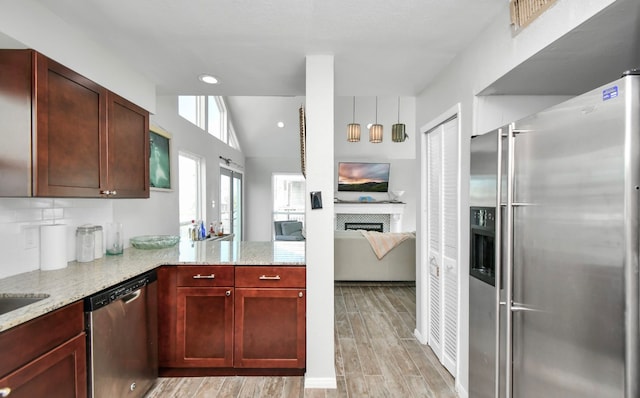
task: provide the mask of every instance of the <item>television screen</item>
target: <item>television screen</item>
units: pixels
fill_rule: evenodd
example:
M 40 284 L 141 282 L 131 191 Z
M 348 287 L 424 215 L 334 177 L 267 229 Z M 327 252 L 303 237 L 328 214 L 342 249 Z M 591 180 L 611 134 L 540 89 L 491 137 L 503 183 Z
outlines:
M 388 188 L 390 165 L 389 163 L 369 163 L 347 162 L 340 162 L 338 166 L 338 191 L 365 192 L 388 192 Z

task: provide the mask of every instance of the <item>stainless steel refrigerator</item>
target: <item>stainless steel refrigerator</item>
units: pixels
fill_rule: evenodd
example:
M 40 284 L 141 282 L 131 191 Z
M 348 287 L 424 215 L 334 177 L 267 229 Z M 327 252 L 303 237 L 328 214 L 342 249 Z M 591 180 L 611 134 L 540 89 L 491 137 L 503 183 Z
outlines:
M 470 263 L 469 398 L 495 397 L 640 398 L 639 335 L 639 283 L 640 131 L 640 73 L 631 71 L 618 80 L 492 132 L 471 139 L 470 215 L 471 243 Z

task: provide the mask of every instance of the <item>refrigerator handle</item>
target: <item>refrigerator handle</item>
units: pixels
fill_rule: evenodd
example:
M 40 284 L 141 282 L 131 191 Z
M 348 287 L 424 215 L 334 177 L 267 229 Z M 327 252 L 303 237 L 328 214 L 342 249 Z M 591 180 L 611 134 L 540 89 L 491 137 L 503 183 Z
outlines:
M 501 290 L 502 270 L 502 248 L 501 244 L 502 224 L 501 206 L 502 196 L 502 151 L 503 129 L 498 129 L 497 140 L 497 152 L 496 191 L 495 229 L 494 259 L 495 273 L 495 312 L 496 316 L 495 323 L 495 358 L 496 358 L 494 371 L 495 377 L 495 387 L 494 385 L 495 398 L 500 398 L 500 350 L 500 331 L 501 327 L 500 316 L 501 299 L 500 294 Z
M 513 314 L 512 310 L 513 304 L 513 214 L 514 172 L 514 148 L 515 132 L 511 123 L 507 136 L 507 192 L 506 215 L 505 258 L 505 280 L 506 294 L 505 301 L 506 305 L 505 312 L 506 319 L 505 342 L 505 398 L 511 398 L 513 391 L 512 373 L 513 353 Z M 499 362 L 500 358 L 498 356 L 495 361 Z

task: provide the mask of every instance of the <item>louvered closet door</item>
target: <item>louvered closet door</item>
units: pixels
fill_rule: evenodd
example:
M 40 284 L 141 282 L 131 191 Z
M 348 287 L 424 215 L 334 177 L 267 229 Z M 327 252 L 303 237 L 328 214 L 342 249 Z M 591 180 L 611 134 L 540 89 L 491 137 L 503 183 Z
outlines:
M 427 133 L 427 144 L 429 173 L 428 213 L 429 283 L 430 344 L 442 363 L 452 375 L 456 376 L 458 339 L 458 305 L 459 301 L 458 282 L 459 267 L 458 253 L 458 121 L 455 117 Z
M 441 282 L 440 273 L 442 261 L 441 250 L 441 225 L 440 220 L 441 197 L 442 131 L 439 127 L 427 134 L 428 168 L 428 208 L 427 212 L 428 222 L 428 242 L 429 280 L 429 344 L 441 360 L 442 327 Z

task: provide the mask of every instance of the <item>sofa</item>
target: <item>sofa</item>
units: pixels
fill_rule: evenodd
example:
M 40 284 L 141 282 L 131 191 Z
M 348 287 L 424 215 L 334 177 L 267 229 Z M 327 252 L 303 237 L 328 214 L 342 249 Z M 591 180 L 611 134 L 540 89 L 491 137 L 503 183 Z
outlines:
M 302 222 L 296 221 L 274 221 L 275 240 L 280 241 L 300 241 L 305 240 L 303 230 L 303 226 Z
M 376 256 L 370 244 L 360 231 L 348 230 L 344 231 L 336 230 L 334 234 L 334 280 L 339 281 L 416 281 L 416 255 L 415 236 L 405 240 L 379 260 Z

